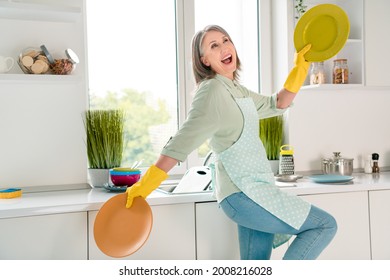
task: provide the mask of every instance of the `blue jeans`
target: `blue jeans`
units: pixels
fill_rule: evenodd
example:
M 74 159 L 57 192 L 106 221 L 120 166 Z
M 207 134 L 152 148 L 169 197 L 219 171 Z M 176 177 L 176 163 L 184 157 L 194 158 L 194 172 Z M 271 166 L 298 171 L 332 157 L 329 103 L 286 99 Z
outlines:
M 331 241 L 335 235 L 337 230 L 337 224 L 334 218 L 326 212 L 312 205 L 308 216 L 306 220 L 299 230 L 293 228 L 273 215 L 253 201 L 243 193 L 239 192 L 231 195 L 221 201 L 220 205 L 226 215 L 238 225 L 238 230 L 240 253 L 241 259 L 270 259 L 271 255 L 274 236 L 275 233 L 296 235 L 296 237 L 290 245 L 283 258 L 286 260 L 309 260 L 316 259 Z

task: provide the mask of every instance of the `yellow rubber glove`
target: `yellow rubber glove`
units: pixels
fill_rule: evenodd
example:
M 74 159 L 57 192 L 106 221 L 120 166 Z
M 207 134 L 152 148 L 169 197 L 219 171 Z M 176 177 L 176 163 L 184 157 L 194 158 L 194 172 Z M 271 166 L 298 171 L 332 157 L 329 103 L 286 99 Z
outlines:
M 294 55 L 294 66 L 290 72 L 285 82 L 284 87 L 286 89 L 291 92 L 296 93 L 297 93 L 303 84 L 306 78 L 310 66 L 310 62 L 306 61 L 304 57 L 305 54 L 310 50 L 311 46 L 311 44 L 307 44 L 304 48 Z
M 136 183 L 130 187 L 126 189 L 127 195 L 127 199 L 126 208 L 131 208 L 134 198 L 140 196 L 145 198 L 154 190 L 168 177 L 167 173 L 154 165 L 152 165 L 146 172 L 141 179 L 141 180 Z

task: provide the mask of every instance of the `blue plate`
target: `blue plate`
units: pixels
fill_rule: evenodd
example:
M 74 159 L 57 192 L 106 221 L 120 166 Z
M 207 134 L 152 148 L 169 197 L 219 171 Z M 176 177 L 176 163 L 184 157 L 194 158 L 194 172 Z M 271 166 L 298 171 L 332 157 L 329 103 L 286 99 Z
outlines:
M 113 192 L 125 192 L 127 190 L 127 186 L 117 186 L 105 183 L 103 187 L 107 190 Z
M 313 175 L 308 177 L 308 178 L 317 183 L 345 183 L 350 181 L 354 179 L 354 177 L 350 176 L 339 175 L 335 174 L 326 174 L 322 175 Z

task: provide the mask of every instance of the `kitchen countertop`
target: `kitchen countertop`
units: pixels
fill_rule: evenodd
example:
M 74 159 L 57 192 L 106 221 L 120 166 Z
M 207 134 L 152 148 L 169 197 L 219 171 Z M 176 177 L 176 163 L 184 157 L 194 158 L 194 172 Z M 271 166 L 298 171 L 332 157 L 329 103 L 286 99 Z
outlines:
M 119 193 L 113 192 L 109 192 L 103 188 L 92 188 L 90 189 L 70 190 L 24 193 L 20 198 L 6 199 L 0 199 L 0 218 L 12 218 L 30 216 L 77 212 L 98 210 L 106 200 Z M 352 182 L 344 184 L 320 184 L 312 182 L 309 178 L 304 177 L 296 182 L 294 187 L 289 184 L 284 184 L 287 186 L 281 186 L 282 190 L 297 195 L 306 195 L 345 192 L 368 191 L 390 189 L 390 172 L 384 172 L 377 174 L 353 173 L 354 178 Z M 148 196 L 147 201 L 151 206 L 158 205 L 188 203 L 216 201 L 211 192 L 207 192 L 186 194 L 167 194 L 157 190 Z

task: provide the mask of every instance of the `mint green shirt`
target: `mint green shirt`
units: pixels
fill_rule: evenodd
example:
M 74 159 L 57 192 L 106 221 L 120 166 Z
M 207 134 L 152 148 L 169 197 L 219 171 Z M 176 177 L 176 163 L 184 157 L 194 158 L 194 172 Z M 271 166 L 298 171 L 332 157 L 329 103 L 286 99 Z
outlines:
M 177 159 L 179 161 L 184 161 L 190 153 L 209 139 L 212 150 L 219 153 L 230 147 L 239 138 L 243 128 L 243 116 L 234 98 L 239 98 L 248 97 L 253 99 L 260 119 L 266 118 L 283 114 L 287 109 L 276 109 L 276 94 L 269 96 L 264 96 L 249 90 L 245 87 L 221 75 L 217 75 L 215 78 L 203 81 L 197 89 L 186 120 L 175 135 L 168 142 L 162 150 L 161 154 Z M 216 164 L 215 168 L 219 183 L 215 191 L 216 197 L 219 202 L 231 194 L 240 191 L 232 182 L 224 169 L 222 164 Z M 226 89 L 229 88 L 230 92 Z

